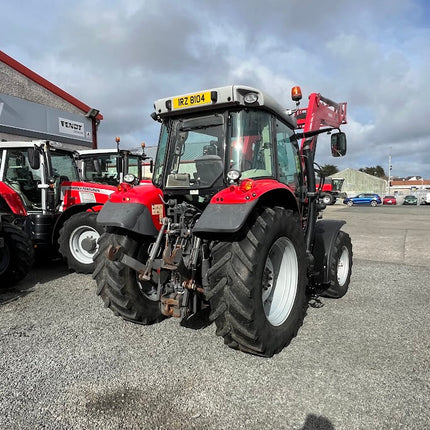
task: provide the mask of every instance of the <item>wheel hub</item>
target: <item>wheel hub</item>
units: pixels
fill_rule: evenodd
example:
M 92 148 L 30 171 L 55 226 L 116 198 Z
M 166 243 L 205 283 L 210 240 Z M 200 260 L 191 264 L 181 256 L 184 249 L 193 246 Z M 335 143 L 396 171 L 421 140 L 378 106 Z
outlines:
M 93 256 L 98 248 L 97 241 L 101 235 L 96 230 L 89 226 L 78 226 L 72 233 L 69 240 L 70 251 L 73 257 L 78 261 L 83 264 L 92 264 L 93 260 Z
M 85 237 L 82 241 L 82 249 L 88 252 L 89 253 L 94 253 L 97 247 L 97 241 L 95 237 L 89 236 L 87 237 Z

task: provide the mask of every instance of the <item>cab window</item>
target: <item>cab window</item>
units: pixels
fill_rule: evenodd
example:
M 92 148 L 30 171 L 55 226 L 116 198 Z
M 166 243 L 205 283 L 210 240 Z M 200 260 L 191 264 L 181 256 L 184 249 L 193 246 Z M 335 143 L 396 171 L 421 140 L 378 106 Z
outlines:
M 296 187 L 300 185 L 301 169 L 298 146 L 296 141 L 293 137 L 293 130 L 277 119 L 275 123 L 276 130 L 277 152 L 279 181 L 289 186 Z
M 242 178 L 250 178 L 271 177 L 273 174 L 273 155 L 272 150 L 273 144 L 272 115 L 266 111 L 248 110 L 242 110 L 238 112 L 231 112 L 230 117 L 231 125 L 229 135 L 229 169 L 239 170 L 242 174 Z

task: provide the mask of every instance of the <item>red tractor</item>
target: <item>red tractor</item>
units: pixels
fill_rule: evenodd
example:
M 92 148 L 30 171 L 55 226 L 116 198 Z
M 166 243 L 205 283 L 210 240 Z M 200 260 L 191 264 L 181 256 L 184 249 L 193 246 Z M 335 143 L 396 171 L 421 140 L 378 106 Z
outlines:
M 6 212 L 16 217 L 20 216 L 25 218 L 33 245 L 38 250 L 60 251 L 61 255 L 66 259 L 70 268 L 78 272 L 91 273 L 94 269 L 93 256 L 97 249 L 97 241 L 103 229 L 96 221 L 97 213 L 113 191 L 115 191 L 128 166 L 134 163 L 140 170 L 141 160 L 140 156 L 132 156 L 126 151 L 111 152 L 104 157 L 98 152 L 92 154 L 84 153 L 80 154 L 72 147 L 66 144 L 44 141 L 32 141 L 28 142 L 0 142 L 0 198 Z M 104 171 L 103 167 L 111 167 L 110 172 Z
M 93 275 L 97 283 L 97 292 L 112 311 L 124 319 L 143 324 L 151 324 L 172 316 L 180 318 L 184 325 L 207 315 L 216 324 L 217 332 L 228 346 L 253 354 L 270 357 L 287 345 L 296 334 L 303 321 L 310 296 L 342 297 L 348 289 L 352 264 L 352 247 L 350 237 L 340 229 L 345 221 L 321 220 L 320 212 L 325 207 L 321 202 L 315 178 L 314 157 L 318 134 L 331 131 L 346 123 L 346 103 L 335 103 L 319 94 L 311 94 L 308 108 L 287 111 L 269 96 L 254 88 L 236 85 L 157 100 L 152 118 L 162 123 L 152 182 L 139 187 L 137 180 L 124 183 L 110 197 L 96 219 L 106 230 L 99 240 L 99 249 L 95 257 L 96 266 Z M 341 131 L 331 134 L 332 155 L 339 156 L 346 154 L 346 136 Z M 296 86 L 292 95 L 298 106 L 301 94 Z
M 336 203 L 337 199 L 342 197 L 344 194 L 342 196 L 341 190 L 344 180 L 343 178 L 327 178 L 323 177 L 325 178 L 321 178 L 321 181 L 317 189 L 320 190 L 321 201 L 326 205 L 332 205 Z

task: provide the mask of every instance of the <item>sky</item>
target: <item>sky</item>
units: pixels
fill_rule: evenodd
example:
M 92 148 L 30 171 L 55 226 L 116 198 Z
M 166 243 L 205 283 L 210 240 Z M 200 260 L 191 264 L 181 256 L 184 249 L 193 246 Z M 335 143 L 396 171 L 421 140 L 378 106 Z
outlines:
M 0 28 L 0 49 L 18 61 L 88 105 L 100 110 L 104 117 L 98 132 L 99 148 L 115 147 L 115 136 L 121 136 L 121 148 L 136 148 L 144 141 L 149 147 L 158 144 L 159 124 L 151 119 L 154 101 L 161 98 L 232 84 L 249 85 L 269 94 L 287 109 L 295 107 L 290 97 L 292 86 L 300 85 L 304 96 L 302 107 L 306 105 L 307 96 L 313 91 L 338 102 L 347 102 L 347 124 L 343 127 L 348 139 L 348 154 L 342 158 L 331 158 L 328 135 L 319 139 L 316 160 L 320 165 L 335 164 L 339 170 L 381 165 L 388 176 L 390 153 L 392 164 L 391 175 L 402 177 L 418 175 L 430 180 L 430 0 L 325 0 L 94 0 L 90 1 L 40 0 L 0 0 L 2 20 Z

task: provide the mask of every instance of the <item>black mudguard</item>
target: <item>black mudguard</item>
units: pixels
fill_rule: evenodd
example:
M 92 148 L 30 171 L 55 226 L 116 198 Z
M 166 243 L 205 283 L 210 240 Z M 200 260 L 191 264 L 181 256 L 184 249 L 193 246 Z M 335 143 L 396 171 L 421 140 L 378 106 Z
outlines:
M 254 208 L 258 200 L 257 200 L 244 204 L 212 204 L 208 205 L 196 223 L 193 229 L 193 235 L 205 237 L 206 234 L 221 233 L 234 233 L 238 231 L 242 228 L 251 212 Z
M 346 222 L 342 220 L 321 220 L 316 223 L 315 232 L 315 238 L 313 250 L 314 262 L 314 270 L 316 274 L 314 279 L 317 284 L 325 284 L 330 282 L 329 273 L 330 270 L 328 262 L 330 261 L 332 251 L 338 233 L 341 228 Z
M 108 201 L 104 204 L 97 217 L 97 222 L 102 225 L 108 227 L 117 227 L 143 235 L 156 236 L 158 235 L 158 231 L 154 225 L 149 209 L 145 205 L 138 203 L 113 203 Z

